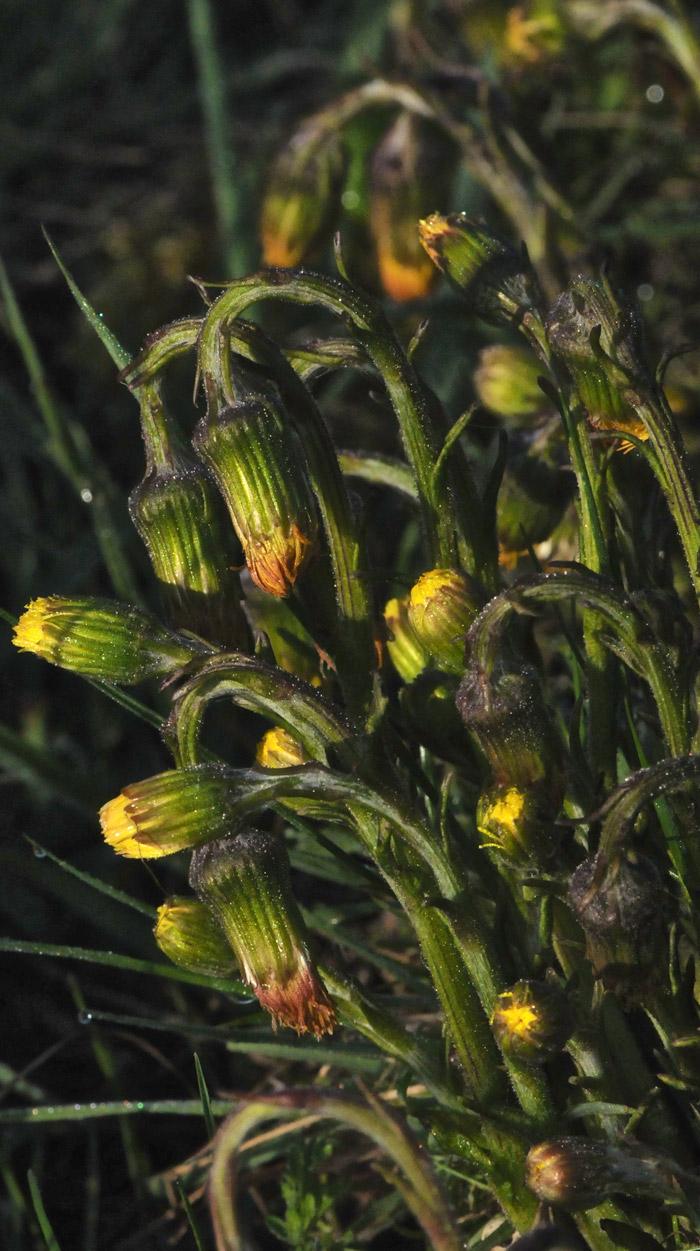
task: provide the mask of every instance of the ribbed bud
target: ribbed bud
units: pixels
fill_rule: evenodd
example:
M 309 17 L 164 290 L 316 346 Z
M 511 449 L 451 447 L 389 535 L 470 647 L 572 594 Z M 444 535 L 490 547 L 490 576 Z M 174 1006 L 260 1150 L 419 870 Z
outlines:
M 546 321 L 546 334 L 551 347 L 567 367 L 593 426 L 599 430 L 616 429 L 628 432 L 644 441 L 648 436 L 646 428 L 634 409 L 632 401 L 649 395 L 653 386 L 644 357 L 642 326 L 636 311 L 630 306 L 623 306 L 616 302 L 609 289 L 592 280 L 579 278 L 557 299 Z
M 196 846 L 210 839 L 220 837 L 231 828 L 227 785 L 221 774 L 221 768 L 214 765 L 204 765 L 181 770 L 171 770 L 127 786 L 113 799 L 104 804 L 99 814 L 103 837 L 116 852 L 129 858 L 157 858 Z
M 317 517 L 302 450 L 284 419 L 277 403 L 269 397 L 259 396 L 223 409 L 211 423 L 207 416 L 197 427 L 194 439 L 196 450 L 212 471 L 228 507 L 234 526 L 243 546 L 250 574 L 257 585 L 274 596 L 283 597 L 289 595 L 302 568 L 315 555 L 317 544 Z
M 313 119 L 300 128 L 274 158 L 269 168 L 261 215 L 261 232 L 264 264 L 271 266 L 294 267 L 305 259 L 319 244 L 332 227 L 344 166 L 343 151 L 336 131 L 320 125 Z
M 434 569 L 423 574 L 412 588 L 407 603 L 408 622 L 419 643 L 432 658 L 437 665 L 454 673 L 463 673 L 464 667 L 465 635 L 484 603 L 484 598 L 476 582 L 466 573 L 452 569 Z
M 604 1143 L 582 1138 L 568 1137 L 541 1143 L 530 1150 L 526 1163 L 526 1183 L 541 1202 L 576 1211 L 596 1207 L 612 1195 L 619 1194 L 629 1197 L 641 1197 L 661 1199 L 673 1198 L 678 1192 L 672 1175 L 664 1163 L 649 1154 L 613 1147 Z
M 625 854 L 607 866 L 596 857 L 584 861 L 572 876 L 569 894 L 570 905 L 586 935 L 586 952 L 595 974 L 606 988 L 614 991 L 627 1001 L 641 1000 L 658 979 L 663 969 L 667 942 L 667 922 L 662 881 L 656 867 L 645 857 Z
M 473 757 L 472 745 L 455 705 L 457 677 L 430 668 L 421 673 L 411 682 L 401 689 L 399 697 L 403 717 L 411 737 L 434 754 L 445 760 L 457 763 L 463 767 L 466 761 Z
M 169 630 L 152 615 L 127 604 L 100 598 L 67 598 L 52 596 L 33 600 L 15 625 L 13 642 L 20 650 L 29 651 L 67 670 L 115 683 L 130 685 L 152 677 L 172 673 L 191 662 L 194 656 L 203 654 L 202 646 Z
M 487 409 L 509 420 L 509 424 L 531 424 L 533 416 L 546 406 L 545 396 L 537 383 L 542 373 L 542 367 L 533 353 L 522 347 L 503 345 L 491 345 L 481 351 L 473 380 L 478 398 Z
M 399 675 L 405 682 L 410 683 L 421 673 L 429 661 L 429 656 L 419 642 L 409 623 L 408 614 L 407 599 L 392 598 L 387 603 L 384 610 L 384 618 L 387 629 L 386 647 L 390 658 Z
M 563 748 L 554 724 L 545 704 L 537 674 L 528 666 L 523 666 L 518 672 L 504 674 L 497 678 L 488 678 L 480 668 L 468 670 L 460 684 L 457 696 L 457 706 L 466 725 L 476 738 L 492 769 L 495 785 L 500 788 L 513 787 L 525 792 L 536 786 L 542 801 L 546 799 L 555 816 L 563 798 L 565 779 Z
M 489 1023 L 504 1055 L 529 1064 L 543 1064 L 561 1051 L 573 1030 L 573 1018 L 565 994 L 556 983 L 521 980 L 509 990 L 499 995 Z
M 421 241 L 428 254 L 456 290 L 468 300 L 474 312 L 485 321 L 493 324 L 520 323 L 527 313 L 537 315 L 537 303 L 533 277 L 523 256 L 498 237 L 463 214 L 455 214 L 445 217 L 436 213 L 419 223 Z
M 232 650 L 244 649 L 247 639 L 246 623 L 240 606 L 241 594 L 229 537 L 233 539 L 216 487 L 203 466 L 153 468 L 129 497 L 129 509 L 132 520 L 147 549 L 168 616 L 175 628 L 183 628 Z
M 212 909 L 237 957 L 242 975 L 276 1025 L 290 1026 L 300 1033 L 312 1033 L 318 1036 L 332 1031 L 335 1021 L 334 1008 L 310 956 L 309 937 L 292 891 L 289 862 L 284 845 L 275 835 L 254 830 L 247 830 L 233 837 L 219 840 L 194 853 L 190 873 L 190 883 L 202 902 Z
M 476 812 L 476 825 L 484 840 L 484 845 L 501 858 L 515 864 L 523 865 L 535 862 L 540 864 L 551 856 L 558 843 L 554 821 L 556 814 L 543 788 L 536 785 L 523 789 L 513 786 L 489 787 L 480 795 Z
M 444 136 L 425 120 L 406 112 L 399 115 L 389 129 L 373 155 L 370 170 L 370 223 L 381 281 L 385 291 L 396 301 L 408 301 L 426 296 L 435 282 L 436 271 L 420 242 L 417 225 L 419 218 L 447 192 L 448 153 Z
M 527 450 L 518 452 L 517 436 L 513 439 L 514 451 L 502 479 L 498 497 L 497 533 L 503 561 L 508 564 L 509 554 L 521 552 L 548 539 L 560 521 L 572 497 L 574 486 L 573 474 L 557 463 L 556 455 L 560 446 L 559 431 L 552 433 L 546 430 L 531 441 Z
M 196 898 L 173 896 L 158 908 L 154 937 L 159 948 L 173 963 L 194 973 L 215 977 L 223 977 L 233 974 L 236 969 L 236 959 L 221 927 L 209 909 Z

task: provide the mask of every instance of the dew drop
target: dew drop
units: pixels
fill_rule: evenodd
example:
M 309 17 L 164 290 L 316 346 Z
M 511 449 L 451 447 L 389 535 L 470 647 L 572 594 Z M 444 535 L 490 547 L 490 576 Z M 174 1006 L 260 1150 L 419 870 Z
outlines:
M 78 1020 L 80 1024 L 87 1024 L 91 1022 L 93 1018 L 93 1013 L 86 1009 L 81 1009 L 78 1014 Z
M 646 97 L 649 102 L 653 104 L 658 104 L 663 101 L 665 94 L 664 88 L 659 84 L 651 84 L 646 90 Z
M 81 489 L 80 494 L 82 501 L 87 504 L 92 503 L 93 499 L 93 492 L 88 488 Z
M 46 851 L 42 848 L 38 846 L 34 848 L 34 856 L 38 859 L 42 859 L 46 857 Z

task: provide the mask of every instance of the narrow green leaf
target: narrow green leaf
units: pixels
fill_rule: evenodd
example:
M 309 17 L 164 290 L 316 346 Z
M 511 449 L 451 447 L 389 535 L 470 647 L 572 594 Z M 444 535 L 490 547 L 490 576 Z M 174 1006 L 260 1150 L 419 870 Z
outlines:
M 30 837 L 25 835 L 26 840 L 38 855 L 47 858 L 63 870 L 94 889 L 120 903 L 154 919 L 157 914 L 157 909 L 146 903 L 136 899 L 122 891 L 83 871 L 63 860 Z
M 100 339 L 115 364 L 121 371 L 129 362 L 132 356 L 119 342 L 113 333 L 104 322 L 101 314 L 97 313 L 78 287 L 75 281 L 63 262 L 55 246 L 46 229 L 42 226 L 42 232 L 50 250 L 69 288 L 86 319 Z
M 0 938 L 0 951 L 24 954 L 73 959 L 161 977 L 245 997 L 246 1001 L 250 1002 L 250 993 L 242 982 L 221 978 L 215 978 L 193 973 L 174 965 L 144 960 L 116 953 L 71 946 L 62 947 L 40 942 L 34 942 L 8 938 Z
M 31 1197 L 38 1223 L 48 1251 L 60 1251 L 59 1244 L 48 1218 L 43 1202 L 38 1183 L 33 1171 L 29 1170 L 27 1176 Z
M 179 1196 L 188 1221 L 189 1226 L 196 1245 L 197 1251 L 205 1251 L 204 1243 L 191 1205 L 185 1191 L 183 1183 L 178 1179 L 175 1183 L 175 1188 Z
M 166 1100 L 144 1101 L 124 1100 L 15 1108 L 0 1111 L 0 1125 L 33 1123 L 38 1124 L 72 1122 L 138 1115 L 178 1115 L 202 1117 L 202 1105 L 199 1099 L 185 1100 Z M 214 1100 L 211 1105 L 214 1115 L 222 1117 L 231 1111 L 235 1104 L 224 1100 Z
M 198 1054 L 195 1051 L 194 1058 L 198 1087 L 202 1103 L 202 1107 L 208 1138 L 212 1140 L 216 1129 L 212 1113 L 210 1098 L 206 1081 Z

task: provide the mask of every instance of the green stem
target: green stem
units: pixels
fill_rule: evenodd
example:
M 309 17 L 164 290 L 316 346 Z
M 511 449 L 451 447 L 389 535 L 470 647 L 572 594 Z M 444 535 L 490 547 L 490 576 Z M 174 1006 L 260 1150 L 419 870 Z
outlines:
M 685 449 L 678 429 L 660 388 L 653 402 L 633 401 L 633 405 L 649 434 L 650 449 L 645 448 L 646 455 L 665 495 L 669 508 L 677 527 L 695 593 L 700 602 L 700 507 L 690 475 Z

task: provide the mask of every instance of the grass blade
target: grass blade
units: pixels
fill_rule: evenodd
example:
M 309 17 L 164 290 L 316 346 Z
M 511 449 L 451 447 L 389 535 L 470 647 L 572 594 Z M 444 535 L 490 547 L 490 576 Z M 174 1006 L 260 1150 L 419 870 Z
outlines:
M 7 938 L 0 938 L 0 951 L 23 954 L 73 959 L 161 977 L 224 992 L 228 994 L 244 997 L 250 1003 L 250 993 L 242 982 L 223 978 L 214 978 L 192 973 L 175 965 L 149 961 L 116 953 L 71 946 L 62 947 L 44 943 Z
M 29 1170 L 27 1177 L 33 1207 L 48 1251 L 60 1251 L 60 1247 L 46 1213 L 38 1183 L 33 1171 Z
M 202 1103 L 202 1108 L 208 1136 L 209 1139 L 213 1138 L 216 1129 L 211 1109 L 211 1102 L 205 1078 L 198 1054 L 195 1051 L 194 1058 L 198 1087 Z

